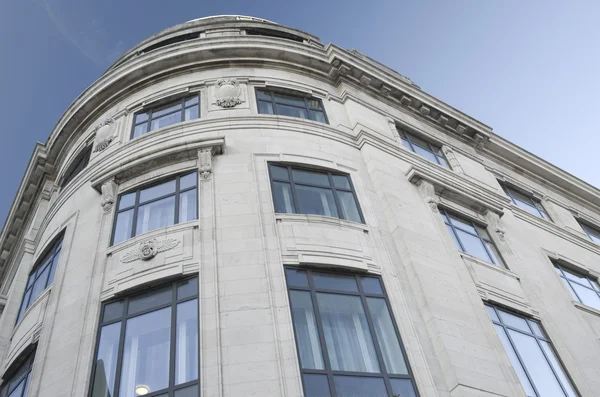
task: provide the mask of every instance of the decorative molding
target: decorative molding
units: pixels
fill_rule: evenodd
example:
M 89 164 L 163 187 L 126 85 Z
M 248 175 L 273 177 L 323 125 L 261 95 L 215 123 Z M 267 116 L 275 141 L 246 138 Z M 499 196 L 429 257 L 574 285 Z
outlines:
M 235 78 L 230 78 L 228 79 L 220 79 L 216 82 L 215 89 L 216 104 L 224 108 L 232 108 L 243 102 L 240 98 L 241 93 L 241 89 L 238 82 Z
M 403 95 L 402 96 L 400 100 L 401 104 L 405 106 L 410 106 L 410 105 L 412 101 L 410 97 Z
M 431 110 L 430 108 L 424 105 L 423 105 L 419 108 L 419 112 L 424 116 L 428 116 Z
M 487 211 L 485 215 L 486 218 L 488 222 L 488 226 L 498 237 L 501 241 L 505 241 L 505 229 L 501 227 L 500 222 L 500 218 L 497 213 L 496 213 L 492 211 Z
M 208 148 L 203 148 L 198 151 L 198 171 L 202 180 L 209 180 L 212 174 L 213 170 L 212 162 L 212 158 L 215 153 L 215 148 L 211 147 L 206 147 Z
M 364 73 L 360 78 L 360 83 L 366 86 L 369 86 L 371 83 L 372 79 L 366 75 Z
M 93 151 L 94 153 L 103 151 L 107 148 L 114 139 L 115 122 L 112 118 L 108 118 L 97 126 L 92 130 L 96 133 L 95 142 L 96 142 Z
M 160 241 L 154 238 L 146 240 L 139 243 L 138 247 L 134 250 L 124 254 L 121 258 L 121 263 L 127 263 L 135 261 L 139 259 L 146 261 L 154 258 L 157 254 L 171 249 L 180 244 L 180 241 L 175 239 L 165 239 Z
M 442 149 L 442 150 L 452 169 L 453 170 L 460 174 L 464 174 L 464 171 L 457 158 L 454 152 L 449 146 L 443 144 Z
M 389 86 L 383 85 L 382 86 L 380 89 L 380 93 L 385 96 L 387 96 L 391 94 L 392 90 Z
M 440 203 L 440 197 L 436 194 L 435 190 L 435 186 L 430 182 L 423 179 L 421 179 L 416 182 L 417 187 L 418 187 L 421 194 L 424 198 L 426 203 L 430 206 L 431 210 L 435 213 L 439 213 L 439 209 L 438 207 Z
M 116 194 L 117 186 L 114 177 L 105 182 L 101 186 L 101 192 L 102 196 L 101 203 L 103 210 L 106 213 L 111 211 L 116 200 L 117 192 Z

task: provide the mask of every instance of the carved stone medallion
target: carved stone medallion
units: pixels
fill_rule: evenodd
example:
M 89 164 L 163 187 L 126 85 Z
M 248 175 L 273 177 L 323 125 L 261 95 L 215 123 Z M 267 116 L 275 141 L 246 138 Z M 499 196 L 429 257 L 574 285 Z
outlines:
M 127 263 L 132 262 L 139 259 L 146 261 L 152 259 L 160 252 L 166 251 L 175 247 L 181 242 L 175 239 L 167 239 L 159 241 L 154 238 L 142 241 L 136 249 L 123 255 L 120 262 Z
M 241 89 L 239 86 L 239 84 L 235 78 L 229 79 L 221 79 L 216 82 L 215 90 L 216 104 L 222 107 L 226 108 L 230 108 L 234 107 L 242 102 L 240 98 L 241 93 Z
M 107 148 L 114 139 L 113 133 L 114 129 L 114 121 L 111 119 L 107 119 L 95 128 L 96 134 L 96 144 L 94 148 L 93 152 L 100 152 Z

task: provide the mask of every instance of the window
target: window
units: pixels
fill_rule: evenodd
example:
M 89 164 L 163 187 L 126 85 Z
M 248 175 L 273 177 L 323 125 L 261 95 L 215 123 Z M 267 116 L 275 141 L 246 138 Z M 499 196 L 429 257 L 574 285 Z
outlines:
M 579 223 L 582 228 L 593 242 L 597 244 L 600 244 L 600 230 L 599 230 L 592 226 L 579 220 L 578 221 Z
M 134 236 L 163 227 L 191 221 L 197 219 L 197 178 L 196 171 L 188 174 L 181 176 L 128 193 L 120 194 L 118 202 L 112 244 L 117 244 Z
M 302 374 L 305 397 L 346 397 L 355 396 L 386 397 L 393 395 L 412 397 L 416 395 L 411 373 L 400 338 L 389 308 L 389 304 L 380 277 L 336 274 L 292 268 L 285 269 L 296 341 Z
M 461 251 L 477 257 L 483 260 L 496 265 L 503 265 L 501 257 L 495 245 L 487 232 L 484 228 L 469 220 L 460 217 L 454 214 L 451 214 L 444 210 L 440 209 L 442 216 L 450 234 L 458 249 Z
M 570 397 L 578 397 L 549 340 L 539 323 L 494 307 L 486 305 L 486 309 L 492 320 L 502 343 L 528 397 L 555 397 L 559 396 Z
M 39 260 L 30 273 L 17 318 L 17 323 L 21 318 L 26 310 L 35 300 L 53 281 L 62 244 L 63 235 L 61 233 L 50 246 Z
M 501 185 L 506 193 L 511 199 L 515 205 L 534 215 L 546 220 L 551 221 L 551 219 L 545 210 L 540 201 L 531 196 L 522 193 L 514 189 L 501 184 Z
M 132 397 L 146 395 L 161 397 L 187 397 L 199 395 L 198 380 L 199 367 L 198 362 L 199 351 L 198 338 L 198 278 L 177 282 L 130 297 L 102 304 L 100 324 L 94 363 L 92 368 L 91 397 Z
M 131 138 L 136 138 L 149 132 L 166 126 L 184 121 L 193 120 L 199 118 L 199 94 L 187 97 L 158 107 L 156 107 L 146 111 L 140 112 L 135 115 L 134 123 Z
M 68 185 L 78 174 L 86 168 L 89 162 L 92 151 L 92 146 L 88 146 L 81 152 L 69 166 L 63 178 L 61 186 L 64 187 Z
M 405 147 L 415 153 L 420 155 L 425 158 L 446 168 L 450 168 L 440 148 L 411 134 L 402 129 L 398 129 L 398 132 Z
M 256 89 L 258 109 L 259 114 L 271 114 L 301 118 L 326 123 L 328 122 L 321 100 L 309 97 L 305 97 L 300 95 L 295 96 L 269 91 Z
M 273 196 L 276 213 L 284 213 L 314 214 L 338 218 L 356 222 L 364 222 L 349 175 L 322 171 L 309 170 L 283 165 L 269 164 Z
M 0 389 L 0 397 L 25 397 L 26 395 L 35 354 L 32 351 L 25 359 L 14 371 L 6 371 L 13 374 L 3 377 L 2 386 Z
M 596 281 L 584 276 L 581 276 L 559 265 L 555 264 L 558 273 L 564 283 L 575 299 L 579 302 L 597 309 L 600 310 L 600 287 Z

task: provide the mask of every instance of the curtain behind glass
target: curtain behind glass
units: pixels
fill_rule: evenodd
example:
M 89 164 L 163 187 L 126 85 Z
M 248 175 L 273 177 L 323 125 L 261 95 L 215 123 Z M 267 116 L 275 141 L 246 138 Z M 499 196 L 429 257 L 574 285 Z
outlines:
M 301 365 L 303 369 L 324 369 L 324 365 L 320 345 L 311 296 L 309 292 L 292 290 L 290 293 L 294 327 L 295 332 L 298 343 Z

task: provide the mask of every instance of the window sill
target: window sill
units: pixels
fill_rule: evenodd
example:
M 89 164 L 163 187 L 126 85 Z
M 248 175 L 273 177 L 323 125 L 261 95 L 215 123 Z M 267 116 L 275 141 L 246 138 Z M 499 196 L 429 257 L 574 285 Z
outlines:
M 30 313 L 41 304 L 41 302 L 45 300 L 47 296 L 49 296 L 52 289 L 53 284 L 50 284 L 30 305 L 23 314 L 19 321 L 15 325 L 11 336 L 11 340 Z
M 505 275 L 514 279 L 519 280 L 519 276 L 515 273 L 509 270 L 502 265 L 496 265 L 489 262 L 483 260 L 470 254 L 459 251 L 459 253 L 463 259 L 497 272 Z
M 600 317 L 600 310 L 590 306 L 581 303 L 577 301 L 572 301 L 573 305 L 578 309 L 583 311 L 597 316 Z
M 347 228 L 360 230 L 368 234 L 369 230 L 366 224 L 346 220 L 337 218 L 317 215 L 303 214 L 275 213 L 275 217 L 276 221 L 295 222 L 303 222 L 310 223 L 327 224 Z

